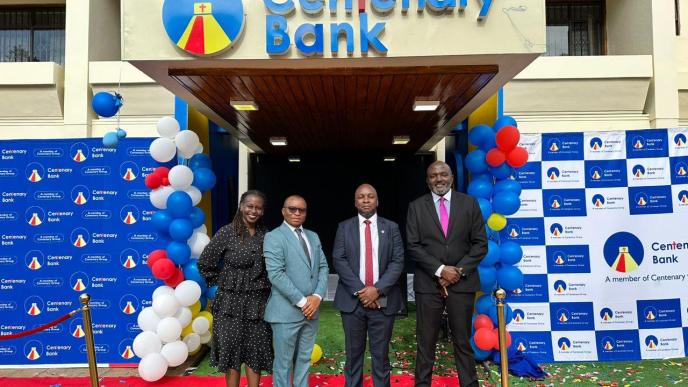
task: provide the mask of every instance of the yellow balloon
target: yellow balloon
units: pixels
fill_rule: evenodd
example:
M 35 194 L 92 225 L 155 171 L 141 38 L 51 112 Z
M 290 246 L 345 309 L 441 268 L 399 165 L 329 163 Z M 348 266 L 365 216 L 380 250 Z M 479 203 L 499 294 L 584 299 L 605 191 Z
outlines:
M 192 313 L 192 317 L 194 318 L 198 315 L 201 310 L 201 305 L 200 300 L 194 304 L 190 306 L 190 309 Z
M 203 311 L 199 312 L 197 317 L 206 317 L 206 318 L 209 322 L 210 327 L 212 327 L 213 321 L 213 317 L 211 313 L 207 311 Z
M 182 329 L 181 335 L 182 337 L 186 337 L 188 334 L 193 333 L 192 325 L 191 323 Z
M 311 365 L 315 365 L 322 357 L 323 355 L 323 351 L 321 347 L 317 344 L 315 344 L 313 348 L 312 354 L 311 357 Z
M 495 231 L 499 231 L 505 228 L 507 223 L 507 222 L 506 218 L 502 215 L 500 214 L 494 213 L 492 214 L 491 214 L 487 221 L 488 226 L 493 230 Z

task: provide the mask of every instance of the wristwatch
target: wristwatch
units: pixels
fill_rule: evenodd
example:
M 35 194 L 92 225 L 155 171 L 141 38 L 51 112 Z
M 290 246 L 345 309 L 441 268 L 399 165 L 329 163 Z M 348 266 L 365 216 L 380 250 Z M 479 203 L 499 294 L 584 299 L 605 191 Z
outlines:
M 463 268 L 462 267 L 458 267 L 458 270 L 461 277 L 466 277 L 466 273 L 465 275 Z

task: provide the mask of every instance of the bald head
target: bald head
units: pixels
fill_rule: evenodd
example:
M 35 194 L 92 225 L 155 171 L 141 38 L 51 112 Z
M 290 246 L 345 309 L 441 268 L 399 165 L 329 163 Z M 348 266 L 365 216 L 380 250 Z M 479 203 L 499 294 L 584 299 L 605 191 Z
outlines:
M 369 184 L 362 184 L 355 190 L 355 205 L 360 215 L 366 218 L 372 217 L 375 213 L 378 205 L 378 201 L 377 192 L 373 186 Z
M 453 179 L 453 175 L 450 166 L 443 161 L 434 161 L 428 168 L 426 172 L 426 181 L 430 190 L 437 195 L 442 196 L 451 190 Z

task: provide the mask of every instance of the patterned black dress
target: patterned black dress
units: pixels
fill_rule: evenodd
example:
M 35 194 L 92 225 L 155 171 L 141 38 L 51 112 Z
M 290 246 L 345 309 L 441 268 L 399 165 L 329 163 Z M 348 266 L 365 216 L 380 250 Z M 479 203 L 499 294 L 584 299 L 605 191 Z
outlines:
M 270 285 L 262 253 L 265 230 L 257 230 L 255 236 L 250 236 L 247 227 L 243 230 L 244 240 L 233 231 L 231 225 L 226 225 L 219 230 L 202 253 L 198 262 L 199 271 L 209 286 L 219 285 L 218 291 L 212 307 L 213 313 L 213 334 L 211 344 L 210 364 L 223 372 L 227 372 L 231 369 L 239 369 L 243 362 L 255 371 L 271 371 L 273 360 L 272 334 L 270 325 L 263 320 L 264 311 L 270 292 Z

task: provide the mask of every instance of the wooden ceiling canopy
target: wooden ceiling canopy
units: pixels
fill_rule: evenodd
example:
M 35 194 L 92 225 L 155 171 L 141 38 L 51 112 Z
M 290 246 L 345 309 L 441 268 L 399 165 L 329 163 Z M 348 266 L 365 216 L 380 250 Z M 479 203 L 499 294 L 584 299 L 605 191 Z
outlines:
M 298 155 L 310 153 L 344 151 L 402 153 L 414 153 L 467 104 L 499 72 L 496 65 L 463 65 L 457 66 L 303 69 L 170 69 L 170 76 L 206 105 L 267 153 Z M 412 111 L 415 99 L 422 100 L 438 100 L 440 104 L 438 110 L 427 112 Z M 258 111 L 237 111 L 229 105 L 231 100 L 254 101 L 258 107 Z M 269 137 L 287 137 L 287 147 L 275 147 L 270 144 Z M 393 136 L 411 136 L 407 145 L 392 145 Z

